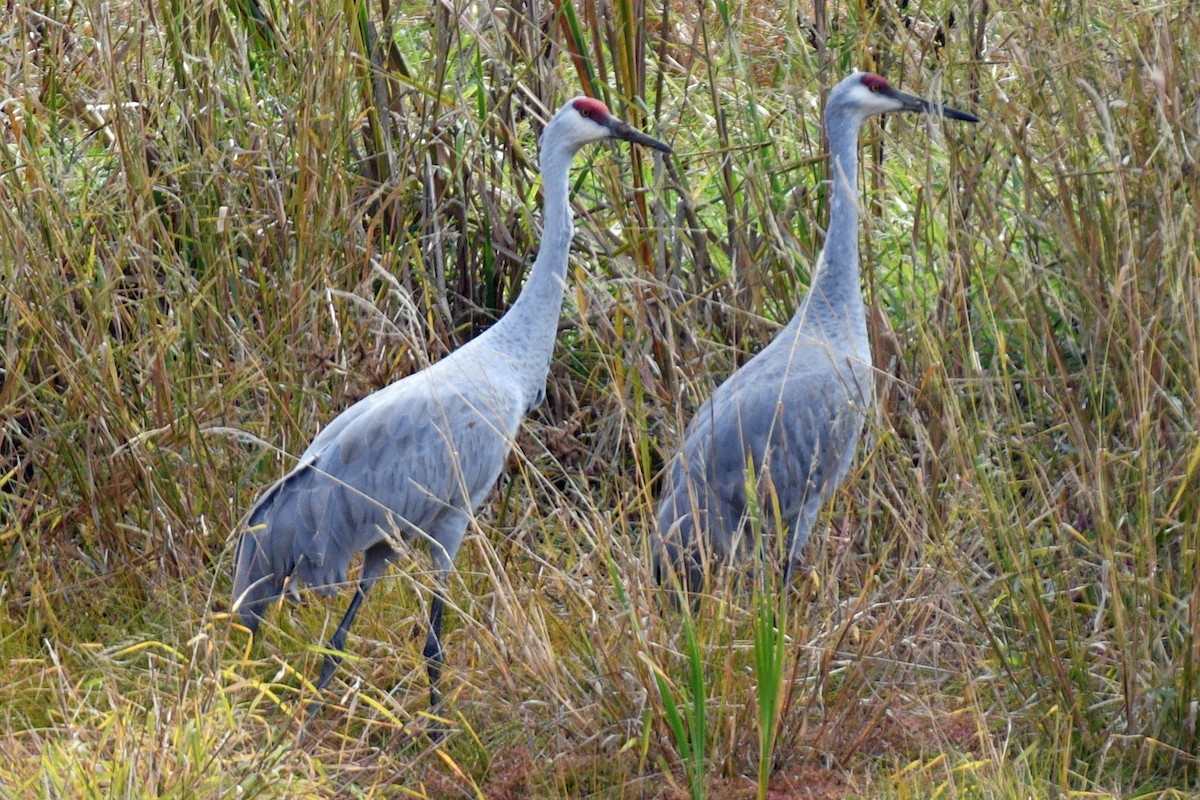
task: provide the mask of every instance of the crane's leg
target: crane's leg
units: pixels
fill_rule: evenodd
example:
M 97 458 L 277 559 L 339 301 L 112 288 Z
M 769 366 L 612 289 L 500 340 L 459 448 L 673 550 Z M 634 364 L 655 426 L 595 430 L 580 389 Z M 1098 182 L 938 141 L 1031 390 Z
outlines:
M 806 501 L 800 513 L 792 522 L 789 528 L 787 558 L 784 576 L 784 587 L 790 587 L 802 560 L 801 554 L 819 514 L 822 499 L 819 495 Z
M 430 691 L 430 707 L 436 714 L 443 698 L 439 686 L 445 655 L 441 640 L 441 632 L 449 580 L 457 550 L 463 538 L 468 518 L 464 514 L 443 528 L 437 535 L 432 537 L 437 544 L 431 544 L 431 556 L 435 570 L 435 587 L 430 605 L 429 626 L 423 652 L 426 663 Z M 432 726 L 427 734 L 435 741 L 441 738 L 441 731 Z
M 430 705 L 433 710 L 441 704 L 442 695 L 438 686 L 444 662 L 445 654 L 441 642 L 441 632 L 445 601 L 444 596 L 445 588 L 443 580 L 439 576 L 438 585 L 431 602 L 429 624 L 423 655 L 426 661 L 430 692 Z
M 435 567 L 435 587 L 430 606 L 429 623 L 423 654 L 426 661 L 430 690 L 430 701 L 431 709 L 436 709 L 440 704 L 442 697 L 438 684 L 440 679 L 445 655 L 441 640 L 441 632 L 448 587 L 448 579 L 453 566 L 453 561 L 459 542 L 454 540 L 452 549 L 443 545 L 444 551 L 432 554 Z M 457 538 L 461 540 L 461 532 Z
M 390 546 L 385 543 L 371 548 L 364 552 L 362 571 L 351 603 L 328 644 L 328 650 L 342 652 L 348 632 L 367 594 L 388 566 L 392 552 Z M 342 660 L 341 656 L 330 653 L 325 655 L 321 671 L 316 684 L 318 696 L 329 682 Z M 315 699 L 310 705 L 307 718 L 312 719 L 319 707 L 319 699 Z

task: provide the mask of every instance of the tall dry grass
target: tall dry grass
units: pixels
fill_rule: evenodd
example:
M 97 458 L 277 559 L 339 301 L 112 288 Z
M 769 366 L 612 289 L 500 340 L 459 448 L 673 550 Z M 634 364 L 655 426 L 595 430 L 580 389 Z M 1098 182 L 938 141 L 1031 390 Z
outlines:
M 736 797 L 1040 797 L 1062 792 L 1180 798 L 1196 790 L 1200 645 L 1197 398 L 1200 394 L 1200 288 L 1196 204 L 1200 103 L 1188 67 L 1200 27 L 1187 6 L 827 4 L 810 4 L 344 4 L 340 8 L 264 3 L 19 3 L 0 25 L 0 255 L 0 545 L 0 649 L 5 659 L 0 793 L 11 796 L 121 796 Z M 375 589 L 337 683 L 345 713 L 330 712 L 300 749 L 294 716 L 345 598 L 276 615 L 263 648 L 251 654 L 226 615 L 231 535 L 254 493 L 281 473 L 323 423 L 356 399 L 440 357 L 487 326 L 515 298 L 539 237 L 536 137 L 549 112 L 584 88 L 677 149 L 663 170 L 639 153 L 598 148 L 577 164 L 572 282 L 545 404 L 526 425 L 507 475 L 479 516 L 461 556 L 447 638 L 450 738 L 436 747 L 417 734 L 427 698 L 420 652 L 428 562 L 417 551 Z M 971 130 L 898 117 L 871 126 L 864 137 L 864 271 L 881 380 L 879 411 L 853 473 L 806 552 L 811 569 L 774 622 L 781 587 L 740 580 L 702 599 L 693 617 L 661 599 L 646 566 L 656 480 L 693 408 L 786 319 L 820 246 L 825 213 L 819 111 L 824 91 L 852 66 L 881 70 L 900 85 L 978 112 L 986 123 Z

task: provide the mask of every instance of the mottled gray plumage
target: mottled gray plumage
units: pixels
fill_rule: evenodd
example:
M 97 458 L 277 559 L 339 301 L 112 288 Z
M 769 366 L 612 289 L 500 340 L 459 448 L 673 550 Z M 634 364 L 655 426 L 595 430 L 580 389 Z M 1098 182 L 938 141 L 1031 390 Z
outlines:
M 545 202 L 544 239 L 523 291 L 508 313 L 491 328 L 444 359 L 357 402 L 332 421 L 312 442 L 291 472 L 265 491 L 252 508 L 236 551 L 233 593 L 234 607 L 254 634 L 264 612 L 286 590 L 295 591 L 301 583 L 327 594 L 345 586 L 350 560 L 361 551 L 365 557 L 353 600 L 330 642 L 330 650 L 342 652 L 349 628 L 367 592 L 395 557 L 400 539 L 427 542 L 438 578 L 425 649 L 433 705 L 440 700 L 437 684 L 443 657 L 440 635 L 446 581 L 470 519 L 500 475 L 523 417 L 541 402 L 554 346 L 573 227 L 568 197 L 570 163 L 575 153 L 587 143 L 615 137 L 670 152 L 669 147 L 611 116 L 602 102 L 576 97 L 555 115 L 543 132 L 541 158 Z M 341 658 L 327 655 L 316 687 L 320 690 L 329 682 Z
M 667 469 L 658 512 L 659 545 L 655 553 L 657 574 L 664 579 L 668 569 L 681 572 L 685 587 L 696 591 L 711 567 L 737 559 L 751 546 L 747 485 L 752 486 L 768 532 L 777 502 L 780 521 L 789 529 L 785 552 L 787 580 L 824 502 L 847 475 L 873 393 L 874 376 L 859 274 L 858 233 L 857 151 L 860 129 L 867 116 L 894 111 L 932 112 L 967 121 L 978 121 L 974 116 L 948 108 L 934 107 L 923 100 L 897 91 L 878 75 L 855 73 L 842 80 L 829 95 L 824 119 L 830 148 L 830 223 L 809 291 L 786 327 L 759 353 L 727 379 L 702 406 L 688 426 L 682 448 Z

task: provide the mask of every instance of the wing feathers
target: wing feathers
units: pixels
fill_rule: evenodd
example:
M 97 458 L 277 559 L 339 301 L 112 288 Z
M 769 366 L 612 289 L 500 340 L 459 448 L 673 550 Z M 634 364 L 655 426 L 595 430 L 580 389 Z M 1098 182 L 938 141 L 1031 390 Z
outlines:
M 399 533 L 406 538 L 443 529 L 445 516 L 471 512 L 499 477 L 526 404 L 522 393 L 486 382 L 481 369 L 471 385 L 439 375 L 420 374 L 364 399 L 333 421 L 311 444 L 297 468 L 264 493 L 249 518 L 258 529 L 244 533 L 240 542 L 235 577 L 235 596 L 264 576 L 270 576 L 240 608 L 254 620 L 282 590 L 285 578 L 294 575 L 310 587 L 334 589 L 345 582 L 347 568 L 353 556 Z

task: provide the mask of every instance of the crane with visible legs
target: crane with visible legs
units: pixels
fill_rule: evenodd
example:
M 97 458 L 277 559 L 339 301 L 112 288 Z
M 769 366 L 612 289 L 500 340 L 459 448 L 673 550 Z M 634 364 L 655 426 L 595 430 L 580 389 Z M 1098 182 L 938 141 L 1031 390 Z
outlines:
M 556 338 L 573 230 L 568 176 L 574 155 L 586 144 L 616 138 L 670 153 L 672 148 L 614 117 L 601 101 L 584 97 L 571 100 L 548 122 L 542 136 L 540 160 L 544 194 L 543 240 L 523 290 L 508 312 L 487 331 L 436 363 L 356 402 L 328 424 L 315 438 L 288 473 L 262 493 L 249 512 L 235 552 L 233 607 L 254 637 L 265 612 L 284 592 L 295 593 L 301 583 L 330 595 L 346 584 L 351 560 L 361 552 L 363 561 L 352 601 L 331 638 L 316 686 L 319 693 L 329 683 L 342 657 L 348 632 L 368 593 L 396 556 L 401 539 L 427 543 L 436 575 L 424 652 L 433 707 L 440 703 L 439 679 L 444 661 L 441 633 L 448 578 L 471 517 L 499 478 L 522 419 L 542 401 Z

